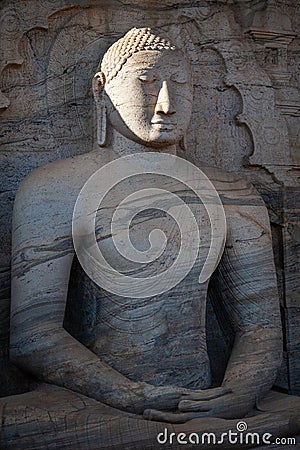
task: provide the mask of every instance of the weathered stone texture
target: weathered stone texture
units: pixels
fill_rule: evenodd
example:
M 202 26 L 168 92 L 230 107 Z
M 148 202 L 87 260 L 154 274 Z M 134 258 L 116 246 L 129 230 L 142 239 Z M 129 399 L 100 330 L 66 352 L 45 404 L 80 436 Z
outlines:
M 1 127 L 1 241 L 1 305 L 1 357 L 4 364 L 7 360 L 9 317 L 10 244 L 10 225 L 13 199 L 20 181 L 34 168 L 54 160 L 86 152 L 90 149 L 95 125 L 90 85 L 92 75 L 107 48 L 119 37 L 133 26 L 163 26 L 168 33 L 181 47 L 185 47 L 192 61 L 195 74 L 194 108 L 186 145 L 188 157 L 197 163 L 201 160 L 228 170 L 247 175 L 263 194 L 269 208 L 271 220 L 274 224 L 274 243 L 285 330 L 285 349 L 288 362 L 282 373 L 280 386 L 292 393 L 299 393 L 299 306 L 299 293 L 297 272 L 299 240 L 299 225 L 297 221 L 299 195 L 296 166 L 299 161 L 299 36 L 300 22 L 298 1 L 254 2 L 204 2 L 177 1 L 153 2 L 129 1 L 125 3 L 116 1 L 15 1 L 2 1 L 1 34 Z M 10 392 L 20 390 L 20 381 L 12 378 Z

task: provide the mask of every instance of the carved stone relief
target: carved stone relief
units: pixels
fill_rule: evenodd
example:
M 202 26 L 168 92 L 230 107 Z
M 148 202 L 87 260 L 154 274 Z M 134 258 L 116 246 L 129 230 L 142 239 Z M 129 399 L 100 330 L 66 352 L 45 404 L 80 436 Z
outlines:
M 6 317 L 2 330 L 4 347 L 7 340 L 9 305 L 10 221 L 14 193 L 21 179 L 35 167 L 56 159 L 87 152 L 90 147 L 95 121 L 90 88 L 91 74 L 96 71 L 98 62 L 110 44 L 133 26 L 161 26 L 176 41 L 183 39 L 183 43 L 192 60 L 195 71 L 195 101 L 187 147 L 187 156 L 194 161 L 203 161 L 226 169 L 248 174 L 264 191 L 269 189 L 271 178 L 273 192 L 283 191 L 282 186 L 296 187 L 298 182 L 295 167 L 299 145 L 299 103 L 295 93 L 299 86 L 299 74 L 297 67 L 299 21 L 289 8 L 272 1 L 266 10 L 266 2 L 261 2 L 254 12 L 251 5 L 240 26 L 236 20 L 236 10 L 225 2 L 211 2 L 191 7 L 190 2 L 180 2 L 179 7 L 173 8 L 178 2 L 165 2 L 160 11 L 149 2 L 145 5 L 131 1 L 126 9 L 114 1 L 108 10 L 98 2 L 61 2 L 46 1 L 38 7 L 26 2 L 16 2 L 15 7 L 4 1 L 1 22 L 1 41 L 7 43 L 2 47 L 1 86 L 1 103 L 5 145 L 1 158 L 5 175 L 1 196 L 4 211 L 2 227 L 4 231 L 1 261 L 3 283 L 1 317 Z M 296 381 L 299 368 L 297 338 L 299 303 L 295 293 L 296 277 L 295 268 L 298 237 L 294 212 L 295 191 L 290 188 L 284 196 L 284 210 L 281 215 L 284 241 L 285 300 L 290 371 L 289 376 L 295 391 L 299 388 Z

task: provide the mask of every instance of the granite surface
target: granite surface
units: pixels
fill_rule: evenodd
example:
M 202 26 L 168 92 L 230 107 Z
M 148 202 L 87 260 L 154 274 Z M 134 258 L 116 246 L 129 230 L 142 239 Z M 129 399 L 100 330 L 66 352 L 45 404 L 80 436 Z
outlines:
M 266 346 L 280 338 L 280 333 L 257 335 L 256 314 L 263 322 L 262 329 L 281 328 L 278 311 L 273 302 L 277 294 L 267 213 L 258 195 L 243 178 L 247 175 L 265 200 L 270 217 L 283 331 L 284 358 L 276 384 L 287 393 L 299 394 L 299 295 L 297 269 L 299 259 L 298 192 L 297 166 L 299 162 L 299 37 L 300 20 L 296 2 L 281 1 L 239 2 L 162 2 L 158 9 L 155 2 L 65 2 L 3 1 L 1 21 L 2 57 L 1 76 L 1 168 L 3 172 L 0 197 L 2 212 L 1 218 L 0 293 L 1 384 L 4 448 L 31 448 L 29 421 L 37 423 L 46 439 L 39 448 L 51 443 L 56 448 L 96 448 L 100 439 L 103 448 L 156 448 L 150 437 L 164 428 L 160 424 L 126 416 L 120 426 L 114 418 L 120 414 L 122 391 L 112 403 L 95 388 L 95 380 L 86 381 L 85 368 L 94 355 L 135 382 L 141 381 L 156 386 L 168 383 L 187 388 L 204 388 L 222 383 L 235 335 L 248 330 L 252 347 L 257 346 L 257 352 L 248 364 L 257 364 L 257 374 L 265 371 L 266 363 L 259 368 L 259 341 Z M 193 284 L 193 273 L 171 292 L 167 309 L 162 296 L 150 302 L 123 303 L 112 296 L 109 300 L 85 275 L 73 255 L 71 225 L 73 207 L 80 189 L 90 174 L 109 159 L 109 153 L 89 153 L 95 139 L 97 120 L 92 104 L 91 79 L 106 49 L 133 26 L 154 26 L 163 30 L 177 46 L 187 51 L 194 73 L 194 104 L 186 137 L 180 144 L 188 159 L 200 167 L 216 166 L 220 169 L 206 169 L 224 203 L 230 232 L 221 264 L 210 285 L 200 289 Z M 13 265 L 15 302 L 10 306 L 12 204 L 21 181 L 33 168 L 58 160 L 34 172 L 23 183 L 16 203 Z M 227 269 L 243 274 L 233 289 L 252 304 L 248 316 L 229 300 L 233 287 Z M 54 363 L 58 345 L 64 342 L 66 352 L 72 348 L 74 339 L 89 351 Z M 271 370 L 267 386 L 251 378 L 252 385 L 262 384 L 262 390 L 272 386 L 276 372 L 271 363 L 279 360 L 276 343 L 267 361 Z M 277 420 L 284 435 L 296 430 L 279 411 Z M 194 427 L 193 421 L 173 426 L 179 432 L 202 430 L 200 421 Z M 42 384 L 34 392 L 18 395 L 8 401 L 7 396 L 37 388 L 36 376 L 61 388 Z M 258 430 L 266 429 L 271 420 L 263 414 L 254 422 Z M 211 419 L 211 428 L 222 431 L 237 422 L 222 423 Z M 8 361 L 10 309 L 12 307 L 11 340 L 13 363 Z M 128 332 L 128 317 L 134 313 L 140 325 Z M 100 428 L 94 427 L 99 413 L 110 418 Z M 16 442 L 14 429 L 21 427 L 24 439 Z M 200 307 L 195 300 L 207 295 L 209 304 Z M 185 297 L 178 321 L 177 299 L 182 299 L 182 291 Z M 150 227 L 164 220 L 159 216 L 146 223 Z M 197 365 L 189 356 L 196 348 L 199 356 Z M 131 439 L 138 434 L 146 439 L 136 444 Z M 54 442 L 52 425 L 61 432 Z M 62 402 L 73 406 L 58 413 Z M 122 429 L 122 444 L 113 424 Z M 193 210 L 202 207 L 190 197 Z M 49 290 L 49 273 L 56 279 Z M 55 426 L 48 419 L 52 407 Z M 140 224 L 145 221 L 142 216 L 137 223 L 137 237 Z M 290 396 L 291 410 L 298 408 Z M 230 306 L 225 314 L 222 301 Z M 70 383 L 72 370 L 78 374 Z M 209 225 L 204 214 L 203 228 Z M 96 402 L 85 395 L 111 405 Z M 91 442 L 86 443 L 88 429 Z

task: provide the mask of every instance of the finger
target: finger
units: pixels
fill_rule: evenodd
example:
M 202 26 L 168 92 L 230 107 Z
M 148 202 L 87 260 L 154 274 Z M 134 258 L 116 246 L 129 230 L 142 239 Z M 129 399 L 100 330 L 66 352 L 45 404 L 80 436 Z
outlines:
M 179 411 L 186 412 L 196 412 L 194 411 L 201 412 L 207 412 L 211 410 L 212 409 L 210 403 L 207 401 L 199 401 L 187 400 L 183 400 L 179 402 L 178 407 Z
M 225 387 L 219 387 L 217 388 L 204 390 L 200 391 L 196 391 L 190 394 L 186 394 L 182 395 L 182 401 L 185 400 L 196 400 L 201 401 L 210 400 L 223 396 L 232 392 L 231 388 Z
M 154 421 L 164 422 L 177 424 L 184 423 L 190 420 L 201 417 L 205 417 L 206 415 L 207 414 L 198 412 L 192 413 L 193 412 L 188 413 L 171 413 L 157 410 L 153 409 L 146 409 L 143 414 L 143 418 L 147 420 Z
M 183 423 L 187 421 L 189 419 L 185 416 L 189 415 L 189 413 L 179 414 L 172 413 L 153 409 L 148 409 L 144 411 L 143 416 L 144 419 L 152 421 L 156 421 L 172 423 Z

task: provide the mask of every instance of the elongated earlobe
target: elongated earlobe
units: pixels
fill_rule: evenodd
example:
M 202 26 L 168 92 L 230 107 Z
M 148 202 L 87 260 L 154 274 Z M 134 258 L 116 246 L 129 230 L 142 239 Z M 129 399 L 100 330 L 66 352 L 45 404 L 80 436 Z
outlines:
M 103 93 L 105 82 L 105 76 L 103 72 L 97 72 L 93 78 L 92 87 L 93 85 L 93 93 L 96 105 L 97 115 L 97 141 L 98 145 L 102 147 L 106 145 L 107 130 L 107 126 L 106 107 Z

